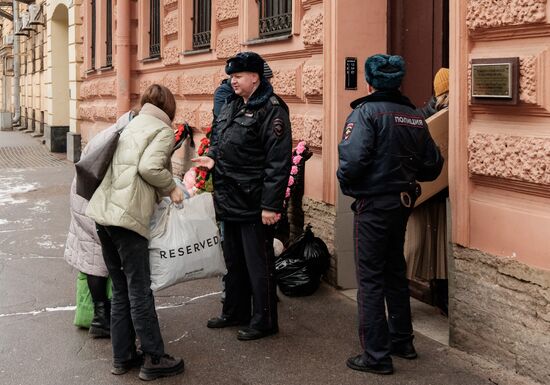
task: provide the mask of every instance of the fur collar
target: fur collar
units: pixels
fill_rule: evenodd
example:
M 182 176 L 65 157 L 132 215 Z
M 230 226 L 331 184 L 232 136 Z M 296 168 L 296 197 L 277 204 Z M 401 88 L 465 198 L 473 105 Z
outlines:
M 406 96 L 402 95 L 399 90 L 389 90 L 385 91 L 377 91 L 367 96 L 358 99 L 352 102 L 350 105 L 353 109 L 366 102 L 390 102 L 407 106 L 416 109 L 416 108 L 412 103 Z
M 260 108 L 266 104 L 269 99 L 273 94 L 273 88 L 269 82 L 264 78 L 262 77 L 259 87 L 255 91 L 251 96 L 246 105 L 246 108 L 256 110 Z M 234 94 L 228 99 L 228 103 L 233 100 L 240 97 L 238 95 Z

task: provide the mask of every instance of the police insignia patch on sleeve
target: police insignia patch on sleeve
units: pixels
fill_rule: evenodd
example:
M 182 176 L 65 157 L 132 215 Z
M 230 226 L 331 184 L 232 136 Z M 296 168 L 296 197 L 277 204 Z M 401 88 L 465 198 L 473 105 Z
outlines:
M 355 123 L 347 123 L 347 124 L 344 130 L 343 136 L 343 140 L 348 140 L 353 130 L 354 124 Z
M 278 138 L 282 136 L 285 130 L 284 121 L 280 118 L 275 118 L 272 123 L 272 128 L 273 132 Z

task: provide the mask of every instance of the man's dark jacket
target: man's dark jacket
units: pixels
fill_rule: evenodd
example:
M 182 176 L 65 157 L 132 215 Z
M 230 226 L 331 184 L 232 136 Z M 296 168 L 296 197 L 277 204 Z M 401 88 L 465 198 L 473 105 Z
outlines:
M 263 78 L 260 85 L 245 105 L 242 97 L 235 95 L 229 97 L 215 122 L 209 150 L 207 155 L 215 160 L 213 180 L 214 186 L 214 199 L 217 215 L 220 220 L 237 221 L 260 221 L 262 209 L 278 212 L 283 212 L 283 203 L 290 171 L 292 148 L 291 128 L 287 105 L 273 93 L 272 86 Z
M 426 123 L 413 104 L 397 90 L 379 91 L 355 101 L 350 106 L 355 109 L 349 116 L 345 125 L 342 140 L 338 147 L 339 155 L 339 166 L 337 174 L 342 191 L 346 195 L 358 198 L 403 192 L 411 192 L 415 189 L 416 181 L 432 181 L 440 174 L 444 161 L 428 130 Z
M 223 106 L 226 102 L 228 98 L 234 94 L 234 91 L 230 83 L 230 79 L 224 79 L 216 89 L 214 93 L 213 112 L 214 120 L 216 120 Z

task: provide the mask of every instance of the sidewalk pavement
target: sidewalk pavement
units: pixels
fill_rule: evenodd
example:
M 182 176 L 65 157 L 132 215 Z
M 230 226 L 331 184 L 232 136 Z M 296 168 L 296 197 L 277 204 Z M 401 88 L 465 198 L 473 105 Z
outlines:
M 89 339 L 86 331 L 73 326 L 76 272 L 62 258 L 69 220 L 68 193 L 74 170 L 73 165 L 61 156 L 48 153 L 40 141 L 19 132 L 0 132 L 0 385 L 140 384 L 136 369 L 120 377 L 110 375 L 111 355 L 110 341 Z M 275 385 L 367 384 L 450 385 L 532 384 L 527 380 L 428 338 L 417 332 L 415 342 L 419 355 L 417 360 L 394 359 L 395 372 L 394 376 L 381 376 L 348 370 L 345 364 L 347 358 L 360 352 L 356 328 L 356 303 L 326 284 L 311 297 L 290 298 L 280 295 L 280 334 L 257 341 L 241 342 L 236 339 L 236 329 L 211 330 L 205 327 L 206 319 L 220 313 L 220 281 L 215 279 L 183 283 L 156 294 L 158 313 L 167 353 L 184 357 L 186 364 L 185 375 L 163 379 L 153 383 L 216 385 L 220 384 Z

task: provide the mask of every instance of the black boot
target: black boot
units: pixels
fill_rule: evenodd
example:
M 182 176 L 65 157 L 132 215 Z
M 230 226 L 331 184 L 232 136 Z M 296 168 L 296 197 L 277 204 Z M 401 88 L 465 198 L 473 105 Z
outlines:
M 89 329 L 89 335 L 93 338 L 110 338 L 110 315 L 111 305 L 110 301 L 99 301 L 94 303 L 94 316 Z

